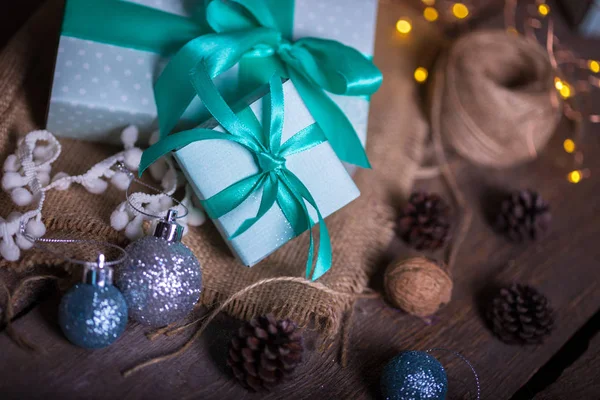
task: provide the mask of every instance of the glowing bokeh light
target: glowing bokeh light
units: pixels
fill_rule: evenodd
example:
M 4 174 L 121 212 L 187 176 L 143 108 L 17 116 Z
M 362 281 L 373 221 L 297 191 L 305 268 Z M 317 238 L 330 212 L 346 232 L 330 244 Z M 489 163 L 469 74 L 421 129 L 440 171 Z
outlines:
M 576 183 L 580 182 L 582 178 L 582 174 L 581 171 L 576 170 L 571 172 L 570 172 L 567 177 L 567 180 L 572 183 Z
M 397 31 L 403 34 L 408 34 L 412 29 L 412 25 L 411 23 L 408 19 L 402 18 L 397 21 L 396 26 Z
M 428 77 L 428 70 L 422 67 L 418 67 L 415 71 L 414 74 L 414 78 L 417 82 L 422 83 L 426 81 Z
M 564 150 L 568 153 L 572 153 L 575 151 L 576 147 L 576 146 L 575 142 L 571 139 L 566 139 L 563 143 Z
M 438 19 L 439 15 L 438 11 L 434 8 L 432 7 L 428 7 L 424 9 L 423 15 L 424 17 L 427 21 L 432 22 L 436 21 Z
M 571 97 L 572 95 L 571 87 L 566 83 L 563 82 L 561 87 L 559 90 L 560 95 L 565 99 L 567 99 Z
M 547 4 L 543 3 L 544 4 L 539 4 L 538 8 L 538 12 L 540 15 L 545 17 L 546 16 L 550 13 L 550 8 Z
M 467 17 L 469 14 L 469 10 L 465 4 L 461 3 L 455 3 L 452 8 L 452 12 L 455 17 L 459 19 L 463 19 Z
M 563 82 L 559 79 L 561 78 L 556 77 L 555 80 L 555 87 L 558 91 L 562 90 L 562 89 L 564 86 Z

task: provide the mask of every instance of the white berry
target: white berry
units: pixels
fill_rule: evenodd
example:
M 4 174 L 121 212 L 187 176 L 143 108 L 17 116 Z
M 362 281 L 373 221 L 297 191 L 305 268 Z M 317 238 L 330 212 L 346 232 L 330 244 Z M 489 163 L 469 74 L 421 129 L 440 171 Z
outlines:
M 50 177 L 49 173 L 45 172 L 39 172 L 37 176 L 38 179 L 42 187 L 43 186 L 47 186 L 50 182 Z
M 138 170 L 142 155 L 142 150 L 138 148 L 133 148 L 126 150 L 124 156 L 124 162 L 128 169 L 133 170 Z
M 2 187 L 5 191 L 9 191 L 15 188 L 23 186 L 26 184 L 25 180 L 19 173 L 15 172 L 6 172 L 2 178 Z
M 54 188 L 61 191 L 68 190 L 71 185 L 71 183 L 67 180 L 65 180 L 61 182 Z M 69 176 L 67 173 L 63 172 L 59 172 L 52 178 L 52 182 L 55 182 Z
M 11 197 L 14 203 L 19 206 L 24 206 L 30 204 L 33 198 L 33 196 L 30 191 L 22 187 L 21 187 L 14 189 L 11 193 Z
M 19 168 L 18 160 L 16 156 L 17 155 L 12 154 L 7 157 L 4 163 L 4 164 L 3 168 L 5 172 L 16 172 Z
M 123 172 L 116 172 L 111 179 L 111 184 L 117 188 L 118 189 L 123 191 L 126 190 L 130 183 L 130 180 L 129 175 Z
M 29 239 L 23 235 L 17 235 L 15 240 L 16 244 L 20 249 L 24 250 L 28 250 L 32 248 L 34 246 L 34 242 Z
M 124 145 L 125 148 L 128 149 L 134 147 L 136 141 L 138 140 L 139 132 L 138 128 L 134 125 L 130 125 L 123 130 L 121 136 L 121 140 Z
M 5 260 L 10 261 L 17 261 L 20 256 L 20 250 L 18 246 L 14 242 L 11 238 L 4 238 L 0 243 L 0 254 Z
M 27 223 L 26 228 L 25 230 L 28 235 L 38 238 L 43 237 L 46 232 L 46 228 L 43 222 L 36 220 L 32 219 Z
M 197 208 L 193 207 L 188 207 L 188 211 L 187 222 L 190 226 L 199 226 L 203 224 L 206 220 L 206 214 L 201 210 Z
M 92 179 L 84 182 L 83 184 L 86 189 L 91 193 L 96 194 L 100 194 L 106 191 L 108 184 L 107 182 L 101 179 Z
M 167 196 L 163 196 L 159 197 L 159 204 L 160 209 L 167 209 L 172 207 L 173 205 L 173 201 L 171 197 Z
M 142 227 L 143 219 L 140 217 L 136 217 L 135 219 L 128 224 L 127 225 L 125 229 L 125 234 L 128 239 L 133 240 L 137 239 L 143 236 L 143 232 Z
M 115 210 L 111 215 L 110 220 L 111 225 L 115 230 L 120 231 L 124 229 L 127 225 L 130 222 L 129 217 L 126 211 Z

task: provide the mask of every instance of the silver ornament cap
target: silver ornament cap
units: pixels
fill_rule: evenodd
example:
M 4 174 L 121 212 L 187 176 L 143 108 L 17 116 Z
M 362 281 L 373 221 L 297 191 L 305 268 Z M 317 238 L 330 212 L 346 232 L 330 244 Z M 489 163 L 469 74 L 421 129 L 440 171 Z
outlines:
M 98 259 L 96 263 L 92 263 L 85 265 L 84 270 L 82 282 L 90 285 L 97 286 L 102 288 L 113 284 L 113 269 L 105 265 L 106 261 L 104 254 L 99 254 Z
M 153 236 L 164 239 L 169 242 L 180 242 L 182 238 L 183 234 L 183 227 L 176 223 L 177 215 L 177 211 L 173 209 L 169 209 L 166 216 L 164 220 L 159 221 L 155 229 Z

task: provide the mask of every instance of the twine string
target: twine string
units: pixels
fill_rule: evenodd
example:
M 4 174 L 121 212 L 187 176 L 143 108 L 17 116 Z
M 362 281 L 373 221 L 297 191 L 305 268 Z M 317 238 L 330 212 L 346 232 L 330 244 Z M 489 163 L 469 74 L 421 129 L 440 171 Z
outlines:
M 445 79 L 438 80 L 439 73 L 435 75 L 433 98 L 441 103 L 434 118 L 432 109 L 432 125 L 439 117 L 442 122 L 438 130 L 449 145 L 464 158 L 476 164 L 498 168 L 509 167 L 536 158 L 541 148 L 546 145 L 560 118 L 554 81 L 556 73 L 545 49 L 536 42 L 500 31 L 480 31 L 467 34 L 457 40 L 443 56 L 443 62 L 439 62 L 436 71 L 443 71 Z M 431 175 L 436 171 L 430 170 Z
M 441 132 L 441 117 L 442 97 L 444 96 L 445 60 L 439 60 L 443 63 L 437 68 L 435 77 L 436 83 L 436 89 L 433 93 L 431 119 L 431 130 L 433 142 L 434 152 L 440 172 L 450 192 L 461 215 L 458 226 L 455 238 L 452 242 L 446 249 L 446 263 L 450 272 L 455 263 L 460 247 L 466 238 L 472 219 L 472 212 L 467 206 L 464 195 L 449 164 L 444 147 Z
M 232 302 L 244 296 L 244 295 L 261 286 L 274 283 L 281 283 L 285 282 L 301 284 L 321 291 L 332 296 L 349 297 L 351 298 L 362 295 L 349 293 L 340 292 L 330 288 L 318 282 L 309 281 L 304 278 L 298 277 L 277 277 L 275 278 L 270 278 L 259 281 L 242 289 L 231 296 L 217 307 L 207 316 L 199 319 L 174 330 L 179 331 L 185 329 L 202 321 L 201 325 L 185 344 L 177 350 L 162 356 L 155 357 L 147 361 L 138 364 L 131 368 L 127 369 L 122 372 L 123 377 L 127 377 L 149 366 L 157 364 L 179 356 L 187 351 L 192 345 L 203 333 L 214 318 Z M 370 292 L 367 296 L 373 296 Z

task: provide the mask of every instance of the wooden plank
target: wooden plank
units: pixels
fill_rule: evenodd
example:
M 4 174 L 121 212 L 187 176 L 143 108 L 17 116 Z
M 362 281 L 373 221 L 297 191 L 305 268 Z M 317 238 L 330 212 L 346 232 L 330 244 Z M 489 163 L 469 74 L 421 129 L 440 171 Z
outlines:
M 0 49 L 2 49 L 9 37 L 10 37 L 15 33 L 43 2 L 43 0 L 18 0 L 20 1 L 4 2 L 2 5 L 2 10 L 0 14 Z
M 558 380 L 552 384 L 545 390 L 534 397 L 538 400 L 584 399 L 596 399 L 600 398 L 600 336 L 596 335 L 589 344 L 589 347 L 585 354 L 563 372 Z
M 598 368 L 600 364 L 600 322 L 600 312 L 597 312 L 552 358 L 549 362 L 540 369 L 529 382 L 516 393 L 511 400 L 527 400 L 533 398 L 539 400 L 555 400 L 568 398 L 575 399 L 596 399 L 600 397 L 600 375 Z

